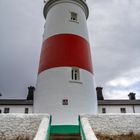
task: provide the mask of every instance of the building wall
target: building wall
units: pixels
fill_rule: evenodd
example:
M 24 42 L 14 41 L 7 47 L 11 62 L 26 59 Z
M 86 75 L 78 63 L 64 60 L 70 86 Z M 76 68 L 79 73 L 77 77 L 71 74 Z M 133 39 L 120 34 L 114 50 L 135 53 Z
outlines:
M 133 105 L 99 105 L 98 108 L 98 113 L 101 114 L 102 114 L 102 108 L 106 108 L 106 113 L 121 113 L 120 110 L 120 108 L 126 108 L 126 113 L 133 113 Z M 31 105 L 0 105 L 0 109 L 2 112 L 0 113 L 4 113 L 4 108 L 10 108 L 10 112 L 8 113 L 25 113 L 25 108 L 29 108 L 29 113 L 33 113 L 33 106 Z M 140 113 L 140 105 L 134 105 L 134 112 L 136 113 Z
M 4 113 L 4 109 L 7 108 L 11 109 L 9 111 L 9 113 L 25 113 L 25 108 L 28 108 L 29 112 L 27 113 L 32 113 L 33 108 L 32 110 L 33 106 L 31 105 L 0 105 L 1 114 L 2 113 Z
M 133 105 L 135 106 L 131 105 L 99 105 L 98 108 L 98 113 L 102 113 L 102 108 L 106 108 L 106 113 L 121 113 L 120 108 L 125 108 L 126 109 L 126 113 L 140 113 L 140 105 Z
M 134 107 L 135 109 L 135 113 L 140 113 L 140 105 L 136 105 Z
M 54 69 L 47 70 L 46 76 L 45 78 L 42 74 L 46 72 L 42 72 L 38 78 L 39 82 L 40 81 L 39 85 L 36 90 L 35 102 L 37 103 L 35 107 L 35 113 L 43 113 L 48 112 L 46 113 L 52 114 L 54 120 L 61 121 L 59 122 L 64 122 L 63 118 L 65 118 L 65 122 L 66 124 L 70 123 L 78 123 L 77 120 L 79 114 L 86 112 L 91 113 L 96 112 L 96 100 L 94 101 L 96 98 L 95 93 L 94 95 L 92 84 L 93 86 L 92 75 L 92 74 L 87 72 L 84 70 L 80 69 L 81 73 L 81 79 L 79 83 L 77 81 L 77 83 L 71 80 L 71 68 L 63 68 L 63 70 L 60 68 L 56 68 Z M 62 105 L 62 100 L 64 99 L 68 99 L 68 105 Z M 61 77 L 61 79 L 56 77 L 51 76 L 56 74 L 58 74 L 58 77 Z M 56 124 L 56 121 L 52 122 Z M 55 88 L 53 87 L 55 84 Z
M 83 7 L 75 1 L 68 1 L 66 2 L 64 1 L 52 6 L 49 10 L 47 14 L 45 26 L 44 25 L 43 43 L 40 60 L 39 73 L 37 81 L 37 84 L 34 96 L 34 113 L 43 113 L 47 112 L 53 116 L 53 124 L 78 124 L 77 119 L 79 114 L 84 112 L 89 113 L 97 113 L 97 101 L 96 92 L 94 88 L 92 64 L 91 61 L 90 50 L 88 38 L 88 34 L 86 22 L 86 18 Z M 74 67 L 79 68 L 80 72 L 80 80 L 72 80 L 71 69 Z M 75 23 L 71 19 L 71 13 L 73 12 L 77 14 L 77 19 Z M 68 101 L 68 105 L 63 105 L 63 99 Z

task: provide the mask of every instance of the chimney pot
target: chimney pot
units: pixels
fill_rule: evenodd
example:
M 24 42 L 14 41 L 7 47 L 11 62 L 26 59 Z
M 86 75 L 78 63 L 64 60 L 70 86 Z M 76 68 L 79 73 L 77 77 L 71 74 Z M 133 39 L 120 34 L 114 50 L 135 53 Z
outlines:
M 35 87 L 31 86 L 29 88 L 28 86 L 28 91 L 27 100 L 33 100 L 34 95 Z
M 101 87 L 96 87 L 97 99 L 100 100 L 104 100 L 103 94 L 102 91 L 103 88 Z
M 136 100 L 136 96 L 135 98 L 136 93 L 131 92 L 127 95 L 129 96 L 129 100 Z

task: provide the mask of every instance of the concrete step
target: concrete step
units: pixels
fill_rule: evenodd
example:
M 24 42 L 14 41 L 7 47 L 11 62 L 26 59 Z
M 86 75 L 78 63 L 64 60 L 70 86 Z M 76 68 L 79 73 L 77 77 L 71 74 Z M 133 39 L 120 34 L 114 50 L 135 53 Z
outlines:
M 81 140 L 81 138 L 80 134 L 51 134 L 50 139 L 51 140 Z

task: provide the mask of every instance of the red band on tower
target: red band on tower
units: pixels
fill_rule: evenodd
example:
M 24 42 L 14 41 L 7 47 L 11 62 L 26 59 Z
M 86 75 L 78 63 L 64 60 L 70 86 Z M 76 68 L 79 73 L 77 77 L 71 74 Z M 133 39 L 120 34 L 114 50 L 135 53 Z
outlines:
M 81 68 L 93 73 L 91 57 L 89 43 L 83 38 L 79 36 L 72 34 L 58 34 L 60 35 L 55 35 L 49 38 L 44 41 L 41 53 L 39 69 L 39 73 L 40 73 L 45 70 L 48 69 L 56 67 L 73 67 L 73 66 Z

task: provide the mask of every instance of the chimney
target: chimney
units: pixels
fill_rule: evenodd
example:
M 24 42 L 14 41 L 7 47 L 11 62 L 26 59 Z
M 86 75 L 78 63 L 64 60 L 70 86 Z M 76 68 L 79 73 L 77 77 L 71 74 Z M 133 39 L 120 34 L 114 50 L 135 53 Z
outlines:
M 28 86 L 28 91 L 27 100 L 33 100 L 34 95 L 35 87 L 31 86 L 29 88 Z
M 102 93 L 102 89 L 104 88 L 100 87 L 96 87 L 97 99 L 100 100 L 104 100 L 103 94 Z
M 129 100 L 136 100 L 135 95 L 137 94 L 132 92 L 131 92 L 127 95 L 129 96 Z

